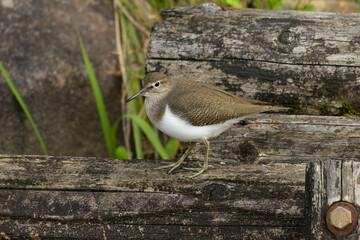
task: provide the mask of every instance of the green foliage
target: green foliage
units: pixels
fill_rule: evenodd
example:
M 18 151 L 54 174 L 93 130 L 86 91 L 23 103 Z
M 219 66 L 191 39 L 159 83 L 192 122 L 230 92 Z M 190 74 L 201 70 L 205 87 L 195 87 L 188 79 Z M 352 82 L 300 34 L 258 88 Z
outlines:
M 266 8 L 268 9 L 275 10 L 279 10 L 283 9 L 284 5 L 285 7 L 285 2 L 284 4 L 283 0 L 266 0 Z
M 315 6 L 311 4 L 312 5 L 305 5 L 300 9 L 294 9 L 294 10 L 309 11 L 313 11 L 315 7 Z
M 81 48 L 85 65 L 89 76 L 89 78 L 94 95 L 101 123 L 104 136 L 108 150 L 109 153 L 112 158 L 115 158 L 115 135 L 111 131 L 109 122 L 106 111 L 101 92 L 99 87 L 98 82 L 87 54 L 86 50 L 81 37 L 79 35 L 79 41 Z
M 200 0 L 180 0 L 164 1 L 150 0 L 149 3 L 153 11 L 159 13 L 162 9 L 166 8 L 175 7 L 194 7 L 206 2 L 212 2 L 220 6 L 224 7 L 245 8 L 248 4 L 252 2 L 256 8 L 263 9 L 279 10 L 284 9 L 291 9 L 295 10 L 310 11 L 314 9 L 314 5 L 310 4 L 311 0 L 298 0 L 294 7 L 289 0 L 284 0 L 214 0 L 210 1 Z M 306 1 L 306 3 L 302 2 Z
M 274 10 L 279 10 L 284 8 L 285 4 L 283 1 L 284 0 L 267 0 L 264 2 L 263 2 L 260 0 L 255 0 L 254 3 L 256 8 L 262 8 Z
M 168 154 L 171 158 L 174 158 L 175 157 L 179 146 L 178 147 L 179 143 L 180 142 L 175 139 L 170 139 L 167 143 L 165 147 L 166 150 Z
M 254 0 L 254 3 L 255 7 L 261 9 L 262 7 L 262 5 L 261 0 Z
M 124 146 L 120 146 L 116 148 L 115 153 L 115 158 L 118 159 L 127 159 L 129 154 L 127 150 Z
M 314 9 L 314 5 L 310 4 L 310 1 L 308 0 L 307 3 L 303 3 L 303 0 L 298 0 L 294 6 L 291 3 L 291 2 L 283 0 L 265 0 L 267 1 L 261 0 L 254 0 L 254 4 L 256 8 L 261 8 L 273 10 L 277 10 L 288 9 L 306 11 L 311 11 Z
M 34 130 L 42 149 L 44 153 L 44 155 L 48 155 L 48 152 L 38 129 L 26 105 L 21 96 L 17 90 L 13 82 L 9 76 L 7 72 L 1 62 L 0 63 L 0 69 L 3 75 L 13 94 L 17 100 L 24 112 L 26 116 L 30 122 L 32 127 Z
M 243 6 L 241 2 L 237 0 L 226 0 L 223 2 L 225 3 L 221 5 L 231 7 L 238 8 L 243 8 Z
M 315 6 L 312 4 L 309 3 L 312 2 L 308 0 L 307 3 L 304 4 L 302 1 L 303 0 L 298 0 L 295 5 L 295 6 L 291 8 L 294 10 L 309 11 L 313 11 Z

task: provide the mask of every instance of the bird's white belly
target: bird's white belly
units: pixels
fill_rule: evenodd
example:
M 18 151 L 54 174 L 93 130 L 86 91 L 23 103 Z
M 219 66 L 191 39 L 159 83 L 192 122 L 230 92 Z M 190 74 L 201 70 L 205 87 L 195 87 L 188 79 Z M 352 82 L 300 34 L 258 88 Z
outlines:
M 188 122 L 173 114 L 168 106 L 167 106 L 163 117 L 161 121 L 159 122 L 152 121 L 151 117 L 150 119 L 152 122 L 159 130 L 163 132 L 169 136 L 182 141 L 198 142 L 201 141 L 215 137 L 216 137 L 226 130 L 234 124 L 240 121 L 243 118 L 232 119 L 225 122 L 221 124 L 217 124 L 204 126 L 193 126 Z

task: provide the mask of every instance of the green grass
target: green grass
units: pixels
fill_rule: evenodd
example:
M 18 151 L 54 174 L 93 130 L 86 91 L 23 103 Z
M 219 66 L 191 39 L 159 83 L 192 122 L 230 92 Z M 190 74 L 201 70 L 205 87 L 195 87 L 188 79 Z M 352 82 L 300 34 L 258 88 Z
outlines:
M 265 0 L 267 1 L 259 0 L 254 0 L 254 3 L 255 7 L 260 9 L 262 8 L 272 10 L 281 10 L 285 9 L 296 10 L 307 11 L 311 11 L 314 9 L 314 5 L 310 4 L 311 0 L 299 0 L 294 4 L 296 5 L 292 5 L 291 2 L 284 0 Z
M 9 76 L 7 72 L 1 62 L 0 63 L 0 69 L 3 75 L 13 94 L 17 100 L 24 112 L 31 125 L 34 130 L 40 144 L 43 151 L 44 155 L 49 155 L 46 147 L 39 131 L 26 105 L 21 96 L 17 90 L 13 82 Z
M 89 77 L 89 78 L 94 95 L 97 107 L 98 112 L 100 119 L 103 132 L 106 144 L 110 157 L 114 158 L 116 157 L 115 152 L 115 143 L 116 139 L 115 138 L 116 134 L 113 134 L 110 128 L 109 120 L 108 119 L 107 114 L 103 100 L 103 99 L 99 85 L 93 69 L 88 56 L 83 42 L 81 37 L 79 35 L 78 37 L 81 48 L 84 61 Z

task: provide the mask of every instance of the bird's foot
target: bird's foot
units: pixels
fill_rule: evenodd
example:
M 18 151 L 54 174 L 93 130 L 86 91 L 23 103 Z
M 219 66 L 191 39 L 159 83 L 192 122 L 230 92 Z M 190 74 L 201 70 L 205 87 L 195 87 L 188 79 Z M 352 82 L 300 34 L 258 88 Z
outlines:
M 172 168 L 167 172 L 170 173 L 181 165 L 185 159 L 189 154 L 192 149 L 195 145 L 195 143 L 190 143 L 189 145 L 182 156 L 181 156 L 177 162 L 173 163 L 167 164 L 164 166 L 159 167 L 153 169 L 159 169 Z
M 203 168 L 203 166 L 199 164 L 200 166 L 200 168 L 194 168 L 188 167 L 184 167 L 184 169 L 197 172 L 201 171 Z M 208 168 L 212 168 L 214 166 L 212 165 L 208 165 Z
M 174 170 L 181 165 L 182 161 L 181 162 L 179 161 L 171 163 L 166 163 L 165 165 L 158 167 L 154 168 L 154 170 L 164 169 L 171 168 L 168 172 L 169 173 L 170 173 Z
M 214 167 L 211 165 L 204 165 L 206 166 L 202 166 L 202 168 L 184 168 L 184 169 L 198 172 L 193 175 L 190 175 L 189 178 L 193 178 L 198 176 L 206 171 L 209 167 Z
M 201 167 L 200 171 L 199 171 L 195 174 L 188 177 L 190 178 L 193 178 L 198 176 L 206 171 L 208 169 L 202 168 Z M 200 169 L 196 169 L 198 170 Z

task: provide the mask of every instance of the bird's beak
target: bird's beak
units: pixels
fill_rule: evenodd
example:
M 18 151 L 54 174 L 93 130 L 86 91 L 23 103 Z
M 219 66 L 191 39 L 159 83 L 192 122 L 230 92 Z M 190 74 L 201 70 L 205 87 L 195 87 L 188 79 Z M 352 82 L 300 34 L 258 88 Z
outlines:
M 144 96 L 144 95 L 146 92 L 147 91 L 146 88 L 144 88 L 142 89 L 134 95 L 125 101 L 128 102 L 129 102 L 134 99 L 140 96 Z

